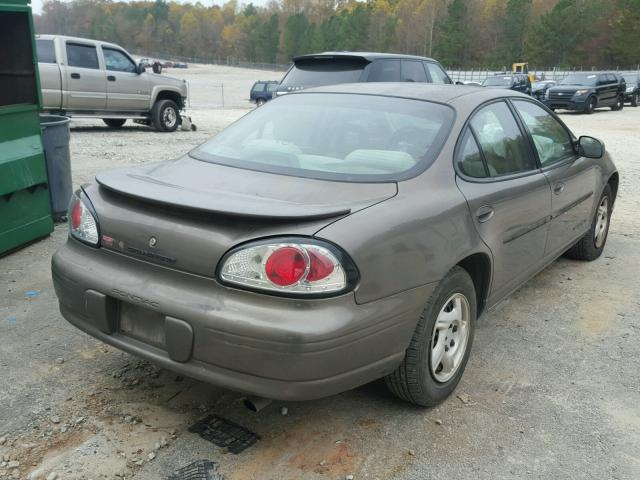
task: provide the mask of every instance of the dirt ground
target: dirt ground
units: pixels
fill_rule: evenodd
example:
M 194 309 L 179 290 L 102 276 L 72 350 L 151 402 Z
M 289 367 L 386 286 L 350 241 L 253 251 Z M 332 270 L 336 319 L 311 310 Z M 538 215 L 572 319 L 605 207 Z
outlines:
M 241 395 L 173 374 L 97 342 L 68 324 L 60 315 L 50 276 L 50 256 L 66 240 L 67 226 L 61 223 L 50 237 L 0 260 L 0 478 L 63 479 L 166 479 L 171 472 L 199 458 L 215 461 L 226 480 L 354 479 L 639 479 L 640 473 L 640 223 L 640 108 L 625 107 L 622 112 L 598 111 L 592 115 L 561 114 L 576 134 L 591 134 L 604 140 L 620 171 L 621 185 L 605 254 L 592 264 L 559 259 L 484 318 L 477 330 L 470 362 L 455 395 L 434 409 L 415 408 L 392 398 L 380 381 L 322 400 L 299 403 L 275 402 L 256 415 L 241 406 Z M 95 121 L 73 121 L 71 141 L 74 185 L 91 181 L 96 171 L 180 156 L 249 110 L 248 90 L 255 79 L 278 79 L 281 73 L 217 67 L 200 67 L 170 72 L 190 80 L 192 100 L 190 113 L 198 131 L 158 134 L 143 126 L 130 125 L 117 132 Z M 230 454 L 187 431 L 190 425 L 211 413 L 238 423 L 256 432 L 261 440 L 239 455 Z M 214 85 L 224 84 L 225 103 L 239 108 L 213 108 L 220 103 Z

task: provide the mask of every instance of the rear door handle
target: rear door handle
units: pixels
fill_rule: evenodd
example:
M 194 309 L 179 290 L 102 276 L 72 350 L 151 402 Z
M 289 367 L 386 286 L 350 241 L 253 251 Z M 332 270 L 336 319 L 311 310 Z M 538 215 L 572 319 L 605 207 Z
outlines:
M 489 221 L 494 215 L 495 211 L 494 211 L 493 207 L 486 205 L 479 207 L 476 212 L 476 216 L 479 222 L 482 223 Z
M 565 188 L 565 184 L 561 182 L 559 182 L 554 185 L 553 190 L 554 194 L 558 195 L 558 194 L 562 193 Z
M 117 81 L 116 80 L 116 78 L 117 77 L 109 75 L 111 76 L 107 76 L 107 80 L 113 82 Z
M 78 73 L 71 73 L 71 78 L 76 79 L 80 79 L 80 74 Z

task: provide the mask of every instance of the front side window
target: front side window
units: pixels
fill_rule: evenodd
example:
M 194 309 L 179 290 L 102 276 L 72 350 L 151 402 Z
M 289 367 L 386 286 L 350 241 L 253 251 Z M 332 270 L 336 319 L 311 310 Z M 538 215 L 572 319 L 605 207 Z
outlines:
M 84 45 L 80 44 L 68 43 L 66 45 L 67 59 L 68 65 L 72 67 L 76 67 L 92 69 L 99 69 L 98 58 L 96 48 L 95 46 Z
M 56 57 L 55 52 L 54 41 L 52 40 L 36 39 L 36 45 L 38 62 L 43 63 L 56 63 Z
M 513 103 L 518 111 L 531 135 L 542 166 L 547 166 L 559 161 L 575 156 L 572 140 L 564 127 L 551 115 L 541 107 L 530 102 L 514 100 Z
M 488 77 L 483 83 L 483 86 L 499 86 L 507 88 L 511 86 L 513 82 L 513 78 L 510 76 L 496 76 L 492 77 Z
M 371 65 L 367 81 L 370 82 L 399 82 L 401 77 L 400 72 L 400 60 L 377 60 Z
M 204 161 L 248 169 L 313 178 L 321 178 L 348 181 L 394 181 L 400 178 L 407 178 L 435 159 L 448 135 L 454 115 L 452 109 L 444 105 L 421 101 L 368 95 L 304 93 L 284 96 L 247 115 L 189 154 L 193 157 Z
M 525 140 L 519 128 L 513 115 L 505 102 L 495 102 L 483 108 L 473 116 L 470 124 L 479 143 L 486 162 L 487 168 L 497 176 L 527 172 L 537 168 L 535 162 L 528 153 Z
M 110 71 L 115 71 L 132 73 L 136 73 L 136 65 L 129 57 L 119 50 L 108 48 L 103 48 L 103 52 L 104 56 L 106 69 Z
M 267 85 L 267 91 L 269 92 L 273 92 L 277 90 L 278 86 L 278 84 L 276 83 L 272 83 Z
M 422 83 L 427 82 L 427 78 L 422 62 L 418 61 L 402 60 L 402 76 L 401 81 L 406 82 L 418 82 Z
M 435 84 L 450 84 L 452 83 L 450 79 L 444 70 L 438 65 L 434 63 L 430 62 L 424 62 L 424 65 L 427 69 L 431 78 L 431 82 Z

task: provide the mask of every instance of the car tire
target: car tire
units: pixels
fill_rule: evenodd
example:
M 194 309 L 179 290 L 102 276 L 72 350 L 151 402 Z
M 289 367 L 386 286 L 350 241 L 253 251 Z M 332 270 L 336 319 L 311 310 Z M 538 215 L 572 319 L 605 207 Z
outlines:
M 623 95 L 619 95 L 617 98 L 615 105 L 611 106 L 611 110 L 614 111 L 618 111 L 623 109 L 624 105 L 624 97 Z
M 173 101 L 168 99 L 157 100 L 152 109 L 151 116 L 152 122 L 157 131 L 164 132 L 172 132 L 176 130 L 180 123 L 180 117 L 178 105 Z
M 456 265 L 439 283 L 424 308 L 402 362 L 394 372 L 385 377 L 385 381 L 390 391 L 399 398 L 419 406 L 435 406 L 444 400 L 453 392 L 461 378 L 468 360 L 473 341 L 476 317 L 476 296 L 474 284 L 467 271 Z M 456 315 L 451 314 L 457 310 Z M 437 361 L 438 365 L 432 366 Z
M 588 114 L 592 114 L 594 111 L 596 107 L 597 103 L 597 100 L 594 95 L 587 100 L 587 101 L 585 105 L 584 112 L 584 113 Z
M 588 232 L 575 244 L 565 253 L 566 257 L 577 260 L 592 261 L 599 258 L 605 246 L 608 234 L 613 204 L 613 198 L 611 189 L 608 184 L 604 189 L 597 206 L 596 211 Z
M 259 107 L 265 104 L 266 102 L 266 100 L 262 98 L 258 98 L 256 101 L 256 106 Z
M 120 128 L 125 124 L 126 120 L 127 119 L 103 119 L 103 121 L 108 127 L 113 128 Z
M 632 95 L 631 102 L 631 106 L 633 107 L 637 107 L 640 102 L 640 93 L 636 92 L 636 93 Z

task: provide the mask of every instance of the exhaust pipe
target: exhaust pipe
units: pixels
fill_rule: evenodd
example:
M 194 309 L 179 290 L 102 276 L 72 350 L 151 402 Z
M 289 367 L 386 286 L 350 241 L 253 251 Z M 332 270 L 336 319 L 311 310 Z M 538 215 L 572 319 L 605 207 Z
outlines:
M 243 399 L 243 403 L 246 408 L 254 412 L 259 412 L 271 403 L 273 400 L 261 397 L 251 396 Z

